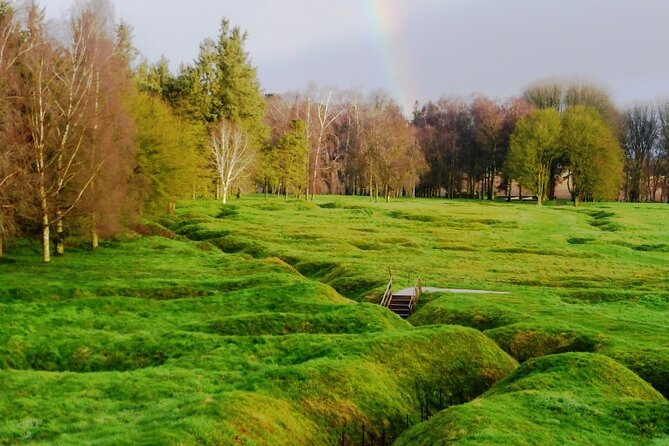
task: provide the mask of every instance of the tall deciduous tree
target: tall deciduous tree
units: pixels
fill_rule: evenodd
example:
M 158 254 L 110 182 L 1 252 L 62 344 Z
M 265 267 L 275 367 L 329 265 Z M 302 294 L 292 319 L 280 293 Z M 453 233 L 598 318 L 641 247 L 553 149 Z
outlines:
M 617 135 L 620 129 L 620 116 L 612 101 L 609 93 L 605 88 L 589 82 L 579 81 L 549 80 L 543 80 L 535 83 L 526 88 L 523 94 L 524 99 L 537 108 L 551 108 L 563 113 L 568 107 L 583 106 L 594 108 Z M 552 163 L 548 193 L 547 196 L 552 199 L 555 197 L 555 183 L 564 171 L 567 160 L 558 156 Z
M 307 137 L 310 145 L 309 168 L 308 176 L 309 181 L 308 194 L 310 191 L 312 200 L 316 193 L 323 163 L 332 160 L 323 159 L 331 136 L 333 136 L 332 129 L 338 118 L 343 114 L 344 110 L 337 102 L 333 90 L 319 90 L 314 84 L 301 95 L 301 104 L 296 104 L 297 118 L 305 121 Z
M 30 188 L 33 193 L 37 217 L 41 224 L 43 261 L 50 261 L 51 225 L 56 227 L 56 253 L 63 254 L 63 222 L 78 213 L 90 228 L 93 248 L 97 243 L 96 223 L 98 219 L 107 223 L 114 221 L 112 208 L 117 215 L 127 201 L 127 184 L 134 155 L 127 130 L 132 127 L 122 107 L 121 96 L 129 85 L 129 67 L 123 55 L 117 51 L 113 39 L 114 25 L 111 4 L 106 0 L 92 0 L 78 3 L 72 14 L 66 39 L 60 41 L 47 34 L 41 9 L 33 3 L 29 9 L 24 34 L 31 47 L 19 60 L 22 77 L 20 97 L 24 98 L 21 108 L 26 125 L 28 146 L 26 165 Z
M 198 148 L 203 126 L 175 116 L 167 104 L 162 101 L 159 96 L 145 92 L 138 92 L 130 98 L 130 108 L 136 126 L 137 164 L 135 170 L 138 192 L 143 212 L 150 214 L 158 214 L 166 211 L 170 212 L 175 208 L 177 200 L 190 197 L 210 183 L 211 179 L 205 174 L 209 172 L 205 158 Z
M 567 161 L 568 184 L 575 205 L 582 200 L 595 200 L 616 198 L 619 192 L 622 178 L 622 150 L 612 129 L 595 109 L 581 106 L 567 108 L 562 118 L 561 146 Z
M 24 54 L 20 61 L 24 78 L 21 95 L 24 99 L 23 112 L 29 134 L 29 147 L 26 160 L 32 188 L 35 192 L 35 202 L 38 202 L 36 216 L 41 225 L 42 260 L 48 263 L 51 259 L 51 232 L 53 203 L 52 186 L 57 180 L 56 170 L 58 152 L 51 148 L 49 142 L 53 138 L 54 130 L 50 123 L 55 113 L 53 102 L 52 90 L 56 80 L 54 69 L 58 51 L 46 35 L 43 10 L 33 3 L 28 10 L 26 29 L 26 35 L 31 47 L 30 51 Z
M 644 169 L 647 163 L 658 138 L 658 120 L 656 110 L 648 105 L 638 105 L 624 112 L 624 133 L 623 142 L 626 158 L 625 166 L 626 178 L 626 200 L 634 202 L 641 201 L 642 184 L 644 180 Z
M 64 224 L 63 207 L 67 207 L 67 193 L 71 182 L 76 179 L 85 147 L 87 133 L 95 126 L 95 99 L 98 76 L 93 66 L 96 62 L 101 29 L 101 23 L 88 5 L 69 20 L 69 43 L 62 48 L 58 58 L 54 60 L 54 73 L 56 80 L 53 84 L 54 113 L 51 120 L 55 131 L 54 145 L 56 152 L 56 179 L 54 183 L 53 195 L 55 208 L 56 241 L 56 255 L 63 255 L 65 250 L 64 239 Z M 95 166 L 91 175 L 95 177 L 100 166 Z
M 85 69 L 89 71 L 91 82 L 86 100 L 87 106 L 82 121 L 86 127 L 83 137 L 81 164 L 81 173 L 75 181 L 75 189 L 82 187 L 82 181 L 92 180 L 75 211 L 79 216 L 79 227 L 89 235 L 91 249 L 97 249 L 100 236 L 106 236 L 120 230 L 123 221 L 135 212 L 137 197 L 129 189 L 136 157 L 136 150 L 133 142 L 135 126 L 126 104 L 126 98 L 133 90 L 133 80 L 130 66 L 134 52 L 130 40 L 129 27 L 116 22 L 110 0 L 89 0 L 78 2 L 71 18 L 73 42 L 81 41 Z
M 277 142 L 272 146 L 267 148 L 264 154 L 270 175 L 277 183 L 274 189 L 278 192 L 282 190 L 287 198 L 289 192 L 294 192 L 298 199 L 306 189 L 308 179 L 307 172 L 309 147 L 306 135 L 306 126 L 304 122 L 300 120 L 293 120 L 290 125 L 288 130 L 278 138 Z
M 17 88 L 21 78 L 15 66 L 19 59 L 29 48 L 26 41 L 22 37 L 15 15 L 15 10 L 9 2 L 1 1 L 0 6 L 0 257 L 3 256 L 5 239 L 11 234 L 14 227 L 14 215 L 24 209 L 16 209 L 21 205 L 25 206 L 25 197 L 20 197 L 25 189 L 20 185 L 25 178 L 21 175 L 23 170 L 21 160 L 23 155 L 24 127 L 21 122 L 20 105 L 10 98 L 18 98 Z
M 663 103 L 658 108 L 658 114 L 660 122 L 660 134 L 657 157 L 658 157 L 656 174 L 659 180 L 658 186 L 661 188 L 661 201 L 669 201 L 669 103 Z
M 474 192 L 474 171 L 476 163 L 471 154 L 473 143 L 471 118 L 468 105 L 462 101 L 443 99 L 435 103 L 429 103 L 416 113 L 414 119 L 414 125 L 417 129 L 417 139 L 429 167 L 428 173 L 422 176 L 421 187 L 425 195 L 430 196 L 440 195 L 443 188 L 447 197 L 453 198 L 460 194 L 464 178 L 468 178 L 467 191 L 472 196 Z
M 523 186 L 527 187 L 537 195 L 537 204 L 541 206 L 550 180 L 551 164 L 561 153 L 559 142 L 561 128 L 559 113 L 554 109 L 544 109 L 534 111 L 519 121 L 511 137 L 510 150 L 506 164 L 506 168 L 509 176 L 518 180 Z
M 494 183 L 503 160 L 506 153 L 506 148 L 503 139 L 504 113 L 503 108 L 488 98 L 479 97 L 474 100 L 471 105 L 471 112 L 473 120 L 473 130 L 475 140 L 482 150 L 484 168 L 483 177 L 484 190 L 489 199 L 493 200 L 495 196 L 495 192 Z

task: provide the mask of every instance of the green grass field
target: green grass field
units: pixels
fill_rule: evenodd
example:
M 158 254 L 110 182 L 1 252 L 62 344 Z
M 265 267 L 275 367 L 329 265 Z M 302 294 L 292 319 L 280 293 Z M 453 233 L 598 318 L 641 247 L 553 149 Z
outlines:
M 313 445 L 320 444 L 360 444 L 363 422 L 367 442 L 405 445 L 460 444 L 669 444 L 669 287 L 669 206 L 616 203 L 537 207 L 531 204 L 407 199 L 375 204 L 362 197 L 318 197 L 312 202 L 254 196 L 225 205 L 211 201 L 182 203 L 176 215 L 148 223 L 92 252 L 75 247 L 50 265 L 40 265 L 37 244 L 17 244 L 0 267 L 0 445 L 37 444 Z M 505 291 L 510 294 L 424 294 L 417 312 L 407 322 L 377 305 L 391 269 L 396 288 L 413 285 L 419 275 L 427 286 Z M 432 418 L 421 423 L 426 406 Z

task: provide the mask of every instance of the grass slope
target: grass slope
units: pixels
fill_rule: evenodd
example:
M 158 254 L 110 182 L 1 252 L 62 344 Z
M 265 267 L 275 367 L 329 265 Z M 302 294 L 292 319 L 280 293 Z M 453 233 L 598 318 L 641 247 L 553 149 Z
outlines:
M 669 207 L 663 204 L 612 203 L 537 207 L 526 203 L 402 199 L 389 203 L 370 203 L 366 197 L 318 197 L 314 203 L 253 196 L 222 208 L 215 202 L 188 203 L 177 216 L 163 221 L 171 230 L 195 240 L 208 240 L 225 251 L 243 253 L 260 258 L 271 256 L 283 259 L 306 276 L 335 287 L 340 293 L 355 300 L 378 301 L 384 289 L 388 268 L 394 271 L 396 287 L 411 286 L 419 274 L 429 286 L 511 291 L 510 295 L 444 295 L 433 298 L 410 319 L 411 324 L 459 324 L 483 330 L 519 361 L 546 354 L 573 351 L 600 352 L 620 361 L 669 396 L 669 231 L 661 222 L 669 220 Z
M 579 207 L 436 200 L 398 200 L 385 205 L 354 197 L 317 197 L 315 202 L 248 197 L 226 206 L 210 201 L 183 203 L 175 216 L 134 228 L 141 235 L 106 243 L 98 253 L 74 249 L 48 266 L 39 264 L 36 245 L 17 246 L 0 268 L 0 444 L 328 444 L 359 437 L 362 422 L 370 435 L 392 439 L 420 418 L 419 409 L 429 399 L 469 400 L 515 370 L 519 361 L 538 378 L 530 389 L 516 391 L 499 385 L 474 402 L 449 409 L 402 438 L 402 444 L 431 444 L 445 415 L 449 434 L 465 442 L 488 424 L 490 438 L 478 436 L 475 441 L 524 444 L 655 442 L 666 441 L 667 404 L 623 364 L 664 394 L 669 394 L 669 231 L 660 223 L 669 217 L 669 208 L 663 205 L 589 204 Z M 412 285 L 419 274 L 428 286 L 510 291 L 508 295 L 425 294 L 417 313 L 405 322 L 377 305 L 391 268 L 397 288 Z M 586 371 L 620 377 L 598 384 Z M 628 383 L 638 391 L 620 394 L 614 383 Z M 540 370 L 535 366 L 550 358 L 567 358 Z M 582 405 L 599 410 L 582 416 Z M 609 436 L 599 425 L 614 424 Z M 591 386 L 613 390 L 588 393 Z M 554 380 L 566 383 L 564 388 L 554 388 Z M 589 435 L 589 422 L 598 429 Z
M 560 445 L 564 444 L 583 445 L 664 445 L 669 439 L 669 405 L 662 395 L 626 368 L 605 356 L 585 353 L 565 353 L 530 360 L 479 398 L 467 404 L 447 409 L 429 420 L 406 431 L 395 444 L 396 446 L 445 445 Z
M 473 398 L 515 369 L 517 363 L 479 331 L 461 327 L 434 327 L 415 329 L 395 315 L 375 305 L 350 301 L 320 282 L 309 280 L 281 261 L 271 258 L 258 260 L 242 255 L 226 255 L 208 243 L 149 236 L 111 244 L 94 253 L 74 250 L 51 265 L 41 265 L 27 248 L 2 267 L 3 281 L 0 290 L 0 444 L 215 444 L 284 445 L 328 443 L 344 434 L 353 436 L 363 421 L 371 434 L 397 436 L 405 427 L 405 417 L 417 420 L 419 391 L 428 387 Z

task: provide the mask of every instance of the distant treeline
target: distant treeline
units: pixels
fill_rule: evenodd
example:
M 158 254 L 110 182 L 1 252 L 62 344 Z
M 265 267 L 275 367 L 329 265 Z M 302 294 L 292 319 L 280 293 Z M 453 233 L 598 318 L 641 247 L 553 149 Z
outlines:
M 605 89 L 586 83 L 540 82 L 528 87 L 519 97 L 500 101 L 480 96 L 471 100 L 443 99 L 416 106 L 409 120 L 389 95 L 381 91 L 368 94 L 309 86 L 304 91 L 279 94 L 264 94 L 245 46 L 247 34 L 223 19 L 218 37 L 202 41 L 198 58 L 172 75 L 165 59 L 149 64 L 132 45 L 131 26 L 116 21 L 109 0 L 79 1 L 62 22 L 46 22 L 43 8 L 36 2 L 17 3 L 0 0 L 0 257 L 4 242 L 20 235 L 40 237 L 43 261 L 64 253 L 67 235 L 80 242 L 86 237 L 94 250 L 99 240 L 139 221 L 144 216 L 174 211 L 177 200 L 213 196 L 225 202 L 230 196 L 253 191 L 310 198 L 317 194 L 367 194 L 372 199 L 412 196 L 493 199 L 498 195 L 532 194 L 541 202 L 554 197 L 555 184 L 566 184 L 575 204 L 583 200 L 622 199 L 630 201 L 667 201 L 669 192 L 669 105 L 639 105 L 623 111 L 616 109 Z

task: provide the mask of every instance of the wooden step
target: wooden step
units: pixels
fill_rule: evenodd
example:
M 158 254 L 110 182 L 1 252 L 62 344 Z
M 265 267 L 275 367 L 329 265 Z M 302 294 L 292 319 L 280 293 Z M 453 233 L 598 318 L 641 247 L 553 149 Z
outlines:
M 395 308 L 388 308 L 392 311 L 399 314 L 400 313 L 409 313 L 412 311 L 407 307 L 399 307 Z
M 412 299 L 410 298 L 393 298 L 389 301 L 392 303 L 394 302 L 397 303 L 407 303 L 411 302 Z

